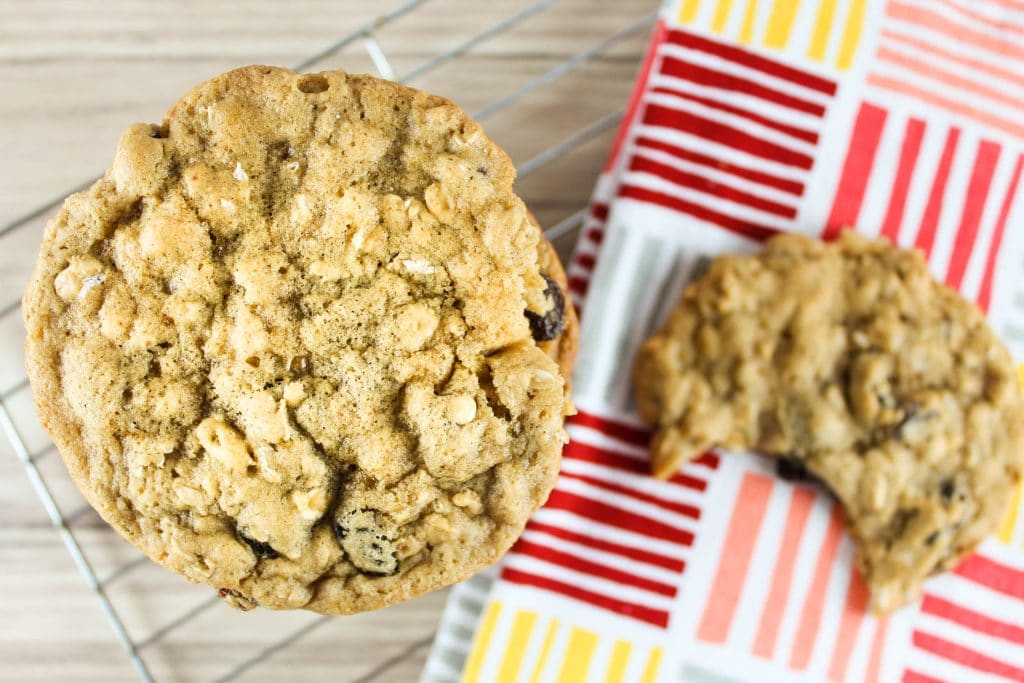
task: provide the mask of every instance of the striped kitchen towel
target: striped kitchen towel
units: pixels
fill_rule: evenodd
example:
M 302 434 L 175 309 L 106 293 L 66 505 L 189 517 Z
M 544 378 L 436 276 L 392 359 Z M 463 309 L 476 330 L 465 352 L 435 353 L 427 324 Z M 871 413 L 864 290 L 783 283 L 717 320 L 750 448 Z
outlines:
M 852 564 L 854 550 L 836 503 L 817 488 L 778 479 L 772 462 L 751 454 L 709 452 L 663 482 L 648 476 L 647 438 L 631 400 L 630 367 L 637 347 L 662 320 L 687 282 L 718 252 L 753 252 L 764 238 L 785 230 L 830 237 L 847 225 L 924 251 L 935 276 L 980 305 L 1020 361 L 1024 357 L 1024 108 L 1024 1 L 1014 0 L 675 0 L 665 5 L 568 273 L 571 290 L 582 314 L 581 347 L 573 384 L 579 413 L 570 420 L 561 476 L 550 498 L 500 565 L 454 589 L 423 677 L 423 683 L 571 681 L 692 681 L 700 683 L 791 681 L 1024 682 L 1024 517 L 1019 517 L 1020 493 L 997 535 L 953 571 L 928 582 L 921 600 L 883 620 L 866 613 L 867 590 Z

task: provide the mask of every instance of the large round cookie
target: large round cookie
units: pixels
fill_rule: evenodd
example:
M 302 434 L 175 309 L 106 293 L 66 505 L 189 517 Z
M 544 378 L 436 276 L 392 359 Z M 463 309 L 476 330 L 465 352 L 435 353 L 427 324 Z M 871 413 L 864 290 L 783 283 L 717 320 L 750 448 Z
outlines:
M 721 256 L 688 288 L 664 328 L 644 345 L 634 370 L 638 404 L 643 417 L 657 427 L 652 449 L 654 472 L 667 477 L 684 461 L 713 446 L 757 450 L 794 461 L 828 486 L 844 505 L 851 532 L 859 542 L 858 561 L 870 588 L 875 611 L 886 612 L 915 598 L 925 577 L 953 566 L 999 524 L 1024 466 L 1024 430 L 1021 394 L 1010 356 L 976 307 L 933 280 L 920 253 L 868 240 L 850 231 L 831 245 L 796 235 L 776 237 L 756 257 Z
M 512 188 L 515 172 L 507 156 L 453 103 L 387 81 L 337 72 L 303 75 L 271 67 L 247 67 L 199 85 L 170 110 L 162 125 L 134 125 L 122 136 L 111 170 L 89 190 L 70 197 L 48 228 L 24 304 L 28 370 L 41 417 L 87 499 L 111 525 L 153 559 L 197 582 L 211 583 L 236 607 L 307 608 L 328 614 L 374 609 L 462 579 L 500 557 L 554 485 L 570 402 L 563 374 L 575 353 L 575 324 L 564 298 L 564 273 Z

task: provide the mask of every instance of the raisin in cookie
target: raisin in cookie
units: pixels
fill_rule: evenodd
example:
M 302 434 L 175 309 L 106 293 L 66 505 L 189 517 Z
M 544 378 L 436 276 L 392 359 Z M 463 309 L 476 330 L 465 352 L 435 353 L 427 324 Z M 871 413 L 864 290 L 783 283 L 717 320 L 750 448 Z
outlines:
M 688 288 L 664 327 L 643 346 L 636 363 L 635 382 L 640 413 L 657 428 L 651 449 L 655 474 L 666 477 L 686 460 L 713 446 L 761 451 L 790 460 L 823 482 L 844 505 L 850 530 L 859 543 L 858 563 L 870 588 L 875 612 L 885 613 L 915 598 L 925 577 L 951 567 L 998 525 L 1024 466 L 1021 392 L 1009 354 L 976 307 L 933 280 L 921 255 L 848 232 L 831 245 L 796 235 L 777 236 L 755 257 L 721 256 Z
M 70 197 L 48 228 L 24 303 L 28 369 L 41 417 L 87 499 L 114 528 L 156 561 L 197 582 L 213 584 L 231 604 L 347 613 L 380 607 L 465 578 L 507 550 L 554 484 L 570 405 L 565 378 L 575 352 L 575 324 L 558 260 L 512 188 L 515 167 L 460 109 L 446 100 L 375 78 L 335 72 L 305 75 L 278 68 L 248 66 L 201 84 L 170 109 L 162 125 L 134 125 L 122 136 L 111 170 L 89 190 Z
M 545 302 L 540 312 L 527 311 L 526 315 L 529 321 L 533 338 L 538 342 L 538 346 L 557 362 L 564 378 L 568 381 L 576 358 L 578 347 L 578 319 L 575 309 L 570 300 L 566 274 L 552 244 L 546 240 L 539 242 L 539 262 L 546 284 L 544 292 Z M 536 222 L 531 213 L 531 221 Z

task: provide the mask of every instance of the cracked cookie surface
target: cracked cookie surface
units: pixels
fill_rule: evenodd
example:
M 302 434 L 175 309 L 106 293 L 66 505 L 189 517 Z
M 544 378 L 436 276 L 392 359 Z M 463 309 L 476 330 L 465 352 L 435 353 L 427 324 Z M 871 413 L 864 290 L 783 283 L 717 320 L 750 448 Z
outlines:
M 916 598 L 925 577 L 952 567 L 999 524 L 1024 466 L 1024 430 L 1020 387 L 1009 353 L 990 328 L 979 309 L 933 279 L 921 254 L 847 232 L 831 245 L 797 235 L 777 236 L 755 257 L 721 256 L 687 289 L 665 325 L 642 348 L 635 367 L 636 396 L 642 417 L 657 428 L 651 447 L 654 473 L 668 477 L 683 462 L 712 447 L 758 451 L 784 458 L 788 469 L 810 472 L 839 498 L 858 546 L 857 562 L 870 589 L 874 611 L 886 613 Z
M 235 607 L 307 608 L 329 614 L 377 608 L 459 580 L 494 561 L 509 547 L 554 484 L 570 404 L 565 379 L 575 351 L 575 317 L 556 290 L 565 273 L 512 187 L 515 167 L 460 109 L 446 100 L 375 78 L 335 72 L 304 75 L 273 67 L 246 67 L 202 83 L 171 108 L 162 125 L 133 125 L 121 138 L 112 167 L 91 189 L 70 197 L 49 227 L 25 299 L 27 365 L 41 418 L 87 499 L 111 525 L 153 559 L 195 581 L 211 584 Z M 566 320 L 555 337 L 533 338 L 530 319 L 558 317 L 557 305 Z

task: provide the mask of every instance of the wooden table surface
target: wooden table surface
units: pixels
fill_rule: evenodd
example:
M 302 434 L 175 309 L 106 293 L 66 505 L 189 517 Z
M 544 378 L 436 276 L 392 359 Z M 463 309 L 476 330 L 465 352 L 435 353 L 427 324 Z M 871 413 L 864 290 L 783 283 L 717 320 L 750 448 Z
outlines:
M 97 176 L 109 164 L 120 131 L 134 121 L 158 121 L 166 108 L 193 84 L 232 67 L 252 63 L 294 65 L 400 4 L 396 2 L 233 0 L 103 0 L 0 0 L 0 311 L 0 398 L 59 506 L 101 580 L 140 555 L 119 539 L 83 504 L 35 420 L 22 368 L 22 326 L 15 306 L 34 259 L 42 227 L 58 199 Z M 429 0 L 374 33 L 399 77 L 502 20 L 518 15 L 520 20 L 476 43 L 464 54 L 417 75 L 410 84 L 448 96 L 473 113 L 597 45 L 580 65 L 482 119 L 486 130 L 520 165 L 592 125 L 591 133 L 519 182 L 520 193 L 545 227 L 583 208 L 614 134 L 614 114 L 624 106 L 649 32 L 656 1 L 578 0 L 509 1 Z M 144 561 L 104 585 L 157 681 L 212 681 L 270 644 L 308 624 L 316 626 L 295 642 L 245 672 L 239 681 L 416 681 L 445 599 L 444 591 L 370 614 L 321 620 L 305 613 L 235 612 L 219 603 L 146 644 L 163 627 L 209 598 L 212 593 Z M 14 445 L 0 436 L 0 681 L 129 681 L 138 679 L 91 589 L 85 583 L 35 492 Z M 363 40 L 358 39 L 310 68 L 376 72 Z M 564 254 L 571 245 L 571 232 L 556 243 Z

